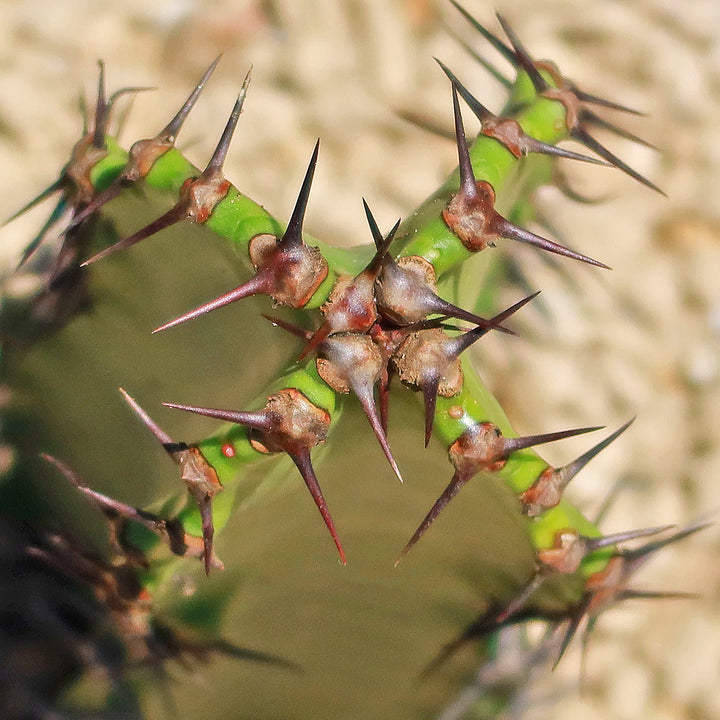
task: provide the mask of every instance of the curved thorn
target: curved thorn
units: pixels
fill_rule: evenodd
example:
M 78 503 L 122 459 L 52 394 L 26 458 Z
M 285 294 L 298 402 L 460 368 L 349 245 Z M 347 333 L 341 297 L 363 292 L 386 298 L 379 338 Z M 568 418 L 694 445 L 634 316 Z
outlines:
M 503 438 L 504 444 L 504 454 L 509 455 L 518 450 L 567 438 L 599 430 L 604 426 L 593 426 L 542 434 L 511 438 Z
M 456 470 L 449 484 L 434 504 L 400 554 L 394 565 L 396 567 L 425 533 L 433 523 L 441 512 L 458 492 L 469 480 L 470 476 L 462 474 Z
M 135 233 L 115 243 L 81 263 L 81 267 L 86 267 L 104 258 L 121 250 L 129 248 L 147 238 L 185 219 L 186 215 L 186 210 L 184 204 L 178 204 L 158 218 L 139 230 Z
M 373 390 L 372 386 L 369 387 L 365 384 L 354 383 L 350 382 L 351 386 L 354 393 L 357 397 L 364 412 L 379 443 L 393 471 L 401 483 L 403 483 L 403 479 L 392 453 L 379 416 L 375 402 Z
M 296 203 L 284 234 L 281 241 L 289 246 L 302 244 L 302 228 L 308 201 L 318 157 L 320 140 L 318 139 L 316 143 L 297 198 Z
M 244 298 L 260 294 L 269 294 L 273 286 L 272 279 L 265 274 L 260 272 L 241 285 L 226 293 L 152 330 L 152 334 L 157 333 L 176 326 Z
M 460 184 L 460 190 L 469 198 L 477 196 L 476 182 L 471 162 L 458 99 L 458 95 L 455 83 L 453 81 L 452 88 L 454 123 L 459 162 Z
M 556 470 L 556 475 L 560 477 L 563 490 L 569 483 L 589 462 L 623 433 L 625 432 L 634 421 L 636 417 L 633 417 L 610 435 L 570 463 Z
M 163 402 L 163 406 L 197 414 L 217 419 L 268 432 L 272 430 L 273 422 L 263 411 L 253 411 L 247 412 L 208 408 Z
M 531 57 L 507 21 L 500 13 L 496 13 L 497 18 L 511 43 L 513 47 L 517 63 L 528 75 L 537 93 L 540 93 L 549 88 L 548 84 L 537 69 Z
M 149 415 L 130 395 L 127 391 L 120 387 L 118 389 L 126 402 L 143 423 L 163 447 L 167 449 L 171 448 L 175 449 L 177 444 Z
M 298 469 L 316 505 L 335 544 L 341 561 L 343 565 L 347 564 L 345 554 L 321 489 L 314 472 L 310 457 L 310 451 L 306 448 L 298 448 L 295 452 L 288 453 Z
M 250 82 L 252 70 L 252 65 L 246 75 L 230 116 L 227 122 L 217 146 L 201 177 L 206 178 L 210 176 L 218 175 L 221 173 L 240 114 L 242 110 L 248 87 Z
M 501 237 L 511 239 L 531 245 L 543 250 L 559 255 L 584 262 L 591 265 L 605 269 L 611 269 L 608 265 L 589 257 L 571 250 L 559 244 L 516 226 L 503 218 L 498 221 L 496 230 Z
M 3 227 L 30 210 L 58 191 L 62 190 L 63 182 L 63 178 L 59 178 L 42 191 L 35 197 L 24 205 L 10 216 L 0 223 L 0 227 Z
M 435 376 L 430 380 L 423 383 L 421 387 L 423 395 L 425 414 L 425 448 L 428 447 L 432 434 L 434 421 L 436 410 L 437 397 L 439 385 L 441 378 L 440 376 Z
M 206 83 L 216 68 L 223 54 L 219 54 L 205 72 L 201 79 L 190 94 L 180 109 L 168 124 L 158 133 L 157 138 L 171 143 L 175 142 L 177 135 L 182 127 L 190 112 L 196 103 Z
M 627 165 L 609 150 L 596 140 L 585 130 L 582 127 L 578 126 L 570 131 L 571 136 L 599 155 L 606 160 L 612 163 L 616 167 L 631 177 L 644 185 L 666 197 L 666 193 L 653 183 Z
M 450 1 L 465 18 L 487 41 L 491 43 L 500 54 L 509 62 L 514 66 L 517 66 L 517 59 L 512 49 L 501 40 L 482 25 L 473 17 L 455 0 Z

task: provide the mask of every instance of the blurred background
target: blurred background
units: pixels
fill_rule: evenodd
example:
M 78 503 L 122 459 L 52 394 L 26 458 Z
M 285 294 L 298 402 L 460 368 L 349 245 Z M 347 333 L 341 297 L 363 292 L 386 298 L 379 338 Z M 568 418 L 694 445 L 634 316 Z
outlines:
M 717 511 L 720 476 L 720 42 L 720 6 L 715 0 L 602 2 L 506 0 L 496 4 L 467 0 L 464 7 L 496 31 L 495 9 L 504 14 L 535 57 L 553 59 L 581 88 L 642 110 L 648 117 L 612 116 L 612 120 L 660 147 L 659 153 L 605 133 L 599 136 L 626 162 L 664 189 L 667 200 L 610 169 L 563 166 L 572 188 L 603 203 L 580 206 L 550 187 L 538 194 L 539 205 L 561 241 L 614 267 L 612 274 L 552 263 L 523 248 L 513 255 L 532 288 L 543 289 L 542 304 L 519 320 L 523 339 L 490 341 L 480 350 L 482 373 L 521 433 L 596 423 L 616 427 L 634 414 L 639 417 L 626 435 L 585 470 L 572 489 L 573 500 L 591 513 L 619 477 L 627 482 L 603 525 L 605 531 L 691 520 Z M 223 60 L 182 134 L 180 146 L 198 166 L 209 157 L 247 69 L 253 64 L 253 82 L 225 170 L 237 187 L 283 218 L 288 213 L 316 137 L 323 143 L 306 228 L 313 234 L 344 245 L 369 241 L 359 198 L 366 197 L 383 228 L 410 212 L 456 165 L 454 144 L 401 120 L 398 112 L 413 112 L 450 131 L 449 87 L 432 56 L 442 58 L 491 110 L 500 109 L 505 91 L 460 47 L 455 33 L 509 74 L 509 70 L 448 3 L 431 0 L 241 0 L 99 3 L 77 0 L 4 2 L 0 27 L 0 215 L 7 216 L 53 180 L 82 129 L 77 100 L 82 92 L 93 98 L 97 58 L 106 60 L 109 88 L 146 84 L 159 89 L 136 98 L 121 135 L 126 144 L 159 131 L 213 58 L 222 51 Z M 698 592 L 699 601 L 636 602 L 602 618 L 590 646 L 585 696 L 578 694 L 578 653 L 575 647 L 553 676 L 542 680 L 542 693 L 562 697 L 553 718 L 709 719 L 720 716 L 720 542 L 716 527 L 656 557 L 635 583 L 644 588 Z M 0 263 L 9 267 L 44 219 L 40 211 L 3 228 Z M 550 447 L 543 455 L 552 463 L 565 463 L 573 446 L 563 445 L 562 454 Z M 527 717 L 547 717 L 548 707 L 535 707 Z

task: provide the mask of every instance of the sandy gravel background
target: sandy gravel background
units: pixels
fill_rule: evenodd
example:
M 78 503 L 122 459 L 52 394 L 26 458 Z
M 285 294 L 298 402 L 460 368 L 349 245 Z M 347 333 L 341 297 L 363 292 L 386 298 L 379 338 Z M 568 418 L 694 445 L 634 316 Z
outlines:
M 583 87 L 647 111 L 649 118 L 618 118 L 622 124 L 663 148 L 659 154 L 620 139 L 603 137 L 630 164 L 659 184 L 670 196 L 665 200 L 615 172 L 568 166 L 574 188 L 609 201 L 589 207 L 572 204 L 554 190 L 542 191 L 543 210 L 570 244 L 616 268 L 607 274 L 562 265 L 559 273 L 528 251 L 517 252 L 519 265 L 543 295 L 546 312 L 527 313 L 524 332 L 533 342 L 493 340 L 479 352 L 485 378 L 500 396 L 520 433 L 598 422 L 614 427 L 637 413 L 634 428 L 584 472 L 571 492 L 578 503 L 590 511 L 619 476 L 627 478 L 627 487 L 606 519 L 606 531 L 677 521 L 686 522 L 717 509 L 720 472 L 720 7 L 716 0 L 600 2 L 507 0 L 497 4 L 534 54 L 553 59 Z M 106 60 L 110 87 L 151 84 L 160 90 L 137 99 L 123 135 L 127 143 L 160 129 L 208 63 L 221 51 L 225 58 L 182 135 L 188 155 L 201 165 L 213 147 L 246 69 L 254 63 L 253 82 L 226 172 L 240 188 L 281 216 L 287 215 L 315 137 L 322 137 L 322 151 L 308 217 L 308 231 L 345 243 L 368 242 L 359 197 L 366 196 L 384 226 L 410 211 L 455 164 L 454 145 L 398 120 L 395 108 L 412 109 L 450 128 L 449 88 L 431 57 L 439 56 L 460 74 L 487 105 L 498 109 L 503 93 L 450 37 L 445 22 L 465 39 L 475 40 L 449 4 L 424 0 L 260 0 L 87 2 L 83 0 L 0 2 L 0 214 L 7 215 L 50 182 L 81 130 L 77 99 L 81 87 L 92 97 L 97 57 Z M 543 680 L 543 693 L 564 695 L 552 718 L 698 720 L 720 717 L 720 548 L 715 528 L 658 557 L 637 581 L 645 588 L 694 591 L 701 600 L 640 604 L 613 611 L 601 621 L 590 649 L 588 691 L 578 697 L 576 649 L 551 679 Z M 43 214 L 37 212 L 2 230 L 0 262 L 8 264 L 39 225 Z M 467 8 L 495 28 L 492 5 L 467 0 Z M 550 462 L 567 462 L 572 444 L 545 453 Z M 548 707 L 536 707 L 527 717 L 548 717 Z

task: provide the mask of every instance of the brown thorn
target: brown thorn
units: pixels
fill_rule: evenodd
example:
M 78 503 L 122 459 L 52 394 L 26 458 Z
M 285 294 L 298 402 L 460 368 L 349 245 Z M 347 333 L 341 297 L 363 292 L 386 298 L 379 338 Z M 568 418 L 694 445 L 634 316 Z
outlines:
M 562 483 L 563 490 L 569 483 L 589 462 L 623 433 L 625 432 L 634 421 L 636 417 L 633 417 L 610 435 L 570 463 L 556 470 L 556 474 L 560 476 Z
M 570 617 L 568 625 L 563 637 L 558 654 L 552 665 L 553 672 L 557 667 L 568 648 L 578 629 L 584 617 L 584 608 L 580 608 L 574 615 Z
M 458 470 L 456 470 L 449 484 L 434 504 L 400 554 L 394 564 L 395 568 L 426 532 L 450 501 L 469 480 L 471 476 L 461 474 Z
M 244 298 L 260 294 L 269 295 L 273 288 L 272 278 L 266 273 L 260 271 L 246 282 L 232 290 L 219 296 L 212 300 L 152 330 L 151 335 L 176 326 L 195 318 Z
M 163 402 L 163 406 L 197 414 L 225 421 L 268 432 L 272 431 L 273 427 L 273 421 L 264 411 L 247 412 L 208 408 Z
M 503 438 L 504 447 L 503 454 L 507 456 L 516 451 L 537 445 L 551 442 L 595 431 L 603 428 L 603 426 L 593 426 L 549 433 L 512 438 Z
M 450 27 L 446 26 L 447 32 L 463 49 L 505 88 L 509 91 L 512 86 L 512 81 L 501 72 L 489 61 L 473 48 Z
M 208 494 L 201 498 L 196 497 L 196 502 L 200 513 L 202 525 L 203 545 L 203 562 L 206 575 L 209 575 L 212 566 L 214 529 L 212 511 L 212 496 Z
M 59 178 L 42 191 L 35 197 L 24 205 L 1 223 L 0 227 L 3 227 L 30 210 L 63 188 L 63 178 Z
M 525 243 L 546 251 L 566 257 L 584 262 L 591 265 L 605 269 L 612 269 L 608 265 L 589 257 L 571 250 L 561 245 L 514 225 L 497 214 L 495 222 L 493 223 L 495 231 L 499 236 Z
M 512 45 L 517 64 L 527 73 L 535 89 L 538 94 L 548 89 L 549 85 L 542 77 L 531 57 L 507 21 L 500 13 L 496 13 L 496 16 Z
M 438 390 L 441 379 L 440 375 L 435 375 L 430 379 L 424 381 L 421 386 L 423 396 L 425 412 L 425 448 L 427 448 L 431 439 L 436 411 L 437 398 Z
M 286 246 L 295 245 L 300 245 L 303 243 L 302 236 L 302 229 L 306 210 L 313 179 L 318 157 L 320 140 L 318 139 L 316 143 L 297 198 L 296 203 L 284 234 L 281 240 Z
M 93 147 L 100 149 L 105 149 L 105 135 L 106 131 L 107 117 L 109 110 L 106 99 L 105 74 L 105 66 L 103 60 L 98 60 L 99 74 L 93 136 Z
M 614 164 L 609 162 L 564 149 L 560 147 L 542 142 L 530 136 L 524 135 L 524 144 L 527 152 L 534 152 L 588 163 L 608 167 L 614 167 Z
M 25 248 L 16 269 L 18 269 L 24 265 L 36 251 L 45 238 L 47 233 L 55 224 L 60 222 L 64 216 L 72 212 L 72 207 L 61 199 L 53 210 L 50 215 L 37 234 Z
M 503 623 L 523 609 L 526 603 L 532 595 L 542 584 L 547 576 L 547 573 L 540 569 L 537 569 L 529 581 L 525 584 L 517 595 L 509 601 L 504 610 L 497 615 L 497 623 Z
M 332 332 L 332 326 L 328 321 L 324 321 L 318 329 L 313 334 L 308 343 L 303 349 L 298 358 L 299 360 L 303 360 L 315 351 Z
M 491 43 L 500 54 L 509 62 L 514 66 L 517 66 L 517 59 L 513 50 L 501 40 L 482 25 L 474 18 L 455 0 L 450 1 L 465 18 L 487 41 Z
M 601 106 L 610 109 L 642 117 L 646 117 L 647 113 L 642 112 L 624 105 L 594 95 L 581 90 L 573 85 L 572 86 L 572 90 L 578 99 L 584 102 Z
M 242 110 L 248 87 L 250 82 L 252 70 L 252 65 L 246 75 L 230 116 L 227 122 L 217 146 L 211 158 L 201 176 L 202 179 L 220 175 L 222 170 L 239 117 Z
M 149 415 L 130 395 L 130 394 L 120 386 L 119 390 L 126 402 L 163 447 L 168 448 L 174 448 L 176 443 Z
M 276 317 L 263 314 L 260 315 L 276 327 L 278 327 L 300 338 L 307 340 L 309 339 L 312 333 L 300 327 Z
M 585 108 L 580 111 L 579 123 L 590 123 L 596 126 L 607 130 L 619 136 L 648 148 L 659 152 L 660 148 L 652 143 L 606 120 L 590 110 Z
M 344 566 L 348 563 L 334 524 L 313 468 L 310 457 L 310 451 L 306 448 L 300 447 L 292 451 L 287 451 L 298 469 L 329 531 L 337 549 L 341 561 Z
M 628 531 L 624 531 L 596 538 L 586 538 L 586 547 L 588 553 L 593 552 L 599 549 L 642 537 L 656 535 L 667 531 L 675 526 L 671 524 L 667 525 Z
M 389 409 L 389 392 L 392 375 L 389 365 L 385 362 L 378 385 L 378 409 L 380 420 L 380 424 L 385 435 L 388 433 Z
M 206 83 L 216 68 L 223 54 L 220 54 L 211 64 L 179 110 L 169 123 L 157 134 L 157 139 L 166 141 L 174 144 L 177 136 L 184 123 L 197 101 Z
M 434 58 L 440 67 L 470 108 L 482 125 L 489 121 L 498 119 L 493 113 L 475 98 L 448 67 L 441 61 L 437 58 Z
M 393 471 L 401 483 L 403 483 L 403 479 L 391 450 L 381 422 L 378 413 L 374 397 L 373 386 L 366 383 L 353 382 L 349 377 L 349 383 L 353 391 L 357 397 L 364 412 L 379 443 Z
M 115 198 L 126 185 L 127 182 L 120 175 L 104 190 L 95 196 L 89 204 L 78 213 L 74 217 L 62 234 L 66 235 L 73 229 L 79 225 L 92 214 L 98 210 L 108 202 Z
M 81 263 L 81 267 L 86 267 L 116 252 L 126 249 L 155 234 L 185 219 L 186 215 L 186 209 L 184 203 L 180 203 L 175 206 L 158 218 L 139 230 L 135 233 L 119 241 Z
M 631 177 L 644 185 L 666 197 L 666 193 L 653 183 L 627 165 L 595 139 L 582 127 L 577 126 L 570 131 L 571 136 L 599 155 L 606 160 L 610 162 L 616 167 Z
M 477 194 L 476 182 L 469 154 L 469 150 L 463 125 L 462 116 L 458 99 L 457 88 L 453 81 L 452 86 L 454 123 L 459 162 L 460 184 L 460 191 L 468 198 L 475 198 Z

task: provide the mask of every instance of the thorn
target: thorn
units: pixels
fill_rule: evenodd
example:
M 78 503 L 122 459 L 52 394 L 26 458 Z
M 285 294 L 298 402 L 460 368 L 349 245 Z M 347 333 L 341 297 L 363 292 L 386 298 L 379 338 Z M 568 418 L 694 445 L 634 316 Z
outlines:
M 203 555 L 204 567 L 206 575 L 208 577 L 212 566 L 214 529 L 212 511 L 212 496 L 207 494 L 202 498 L 196 498 L 201 518 L 202 527 L 203 545 L 204 550 Z
M 512 49 L 482 25 L 473 17 L 455 0 L 450 1 L 456 8 L 475 29 L 488 41 L 489 41 L 502 56 L 516 68 L 518 62 L 516 56 Z
M 164 324 L 152 330 L 151 335 L 176 326 L 195 318 L 244 298 L 260 294 L 268 294 L 272 289 L 272 278 L 261 271 L 246 282 L 234 289 Z
M 448 26 L 447 31 L 460 46 L 477 62 L 502 86 L 508 90 L 512 88 L 512 81 L 496 68 L 494 65 L 481 55 L 457 34 L 453 29 Z
M 426 379 L 421 388 L 422 389 L 425 412 L 425 448 L 428 447 L 432 435 L 434 420 L 436 412 L 436 407 L 438 390 L 441 377 L 436 375 L 429 379 Z
M 315 474 L 311 463 L 309 450 L 305 448 L 298 448 L 296 452 L 288 453 L 298 469 L 329 531 L 337 549 L 340 559 L 344 566 L 348 563 L 333 521 Z
M 623 425 L 610 435 L 573 461 L 555 471 L 560 478 L 563 490 L 569 483 L 589 462 L 623 433 L 625 432 L 634 421 L 636 417 L 633 417 Z
M 452 88 L 454 123 L 458 153 L 459 162 L 460 184 L 460 191 L 469 198 L 475 198 L 477 194 L 476 182 L 470 158 L 468 146 L 463 125 L 456 86 L 453 81 Z
M 59 178 L 42 191 L 35 197 L 6 219 L 0 225 L 0 227 L 3 227 L 30 210 L 57 192 L 61 191 L 63 187 L 63 182 L 62 178 Z
M 675 526 L 671 524 L 667 525 L 628 531 L 624 531 L 596 538 L 586 538 L 586 552 L 590 553 L 603 548 L 643 537 L 655 535 L 665 532 Z
M 70 212 L 70 205 L 62 198 L 55 207 L 49 217 L 33 240 L 26 246 L 16 268 L 17 269 L 21 268 L 32 256 L 45 238 L 48 231 L 57 223 L 61 220 L 66 213 Z
M 403 479 L 392 453 L 379 416 L 375 402 L 372 386 L 368 387 L 357 383 L 351 383 L 353 391 L 357 397 L 366 416 L 377 439 L 393 471 L 400 482 L 403 483 Z
M 668 195 L 656 185 L 628 166 L 609 150 L 596 140 L 582 127 L 577 126 L 570 131 L 571 136 L 631 177 L 644 185 L 666 197 Z
M 395 568 L 420 539 L 434 522 L 440 513 L 447 505 L 450 501 L 469 480 L 470 476 L 462 474 L 456 470 L 449 484 L 434 504 L 401 552 L 394 564 Z
M 246 75 L 230 116 L 224 129 L 217 146 L 208 164 L 200 177 L 204 179 L 222 174 L 222 170 L 239 117 L 242 110 L 248 87 L 250 82 L 252 70 L 252 65 Z
M 157 138 L 168 142 L 174 144 L 178 134 L 189 114 L 195 105 L 206 83 L 216 68 L 223 54 L 219 54 L 205 72 L 201 79 L 190 94 L 178 112 L 166 126 L 158 133 Z
M 500 13 L 496 13 L 497 18 L 511 43 L 513 47 L 516 60 L 516 65 L 519 65 L 529 76 L 538 94 L 550 88 L 549 85 L 542 77 L 531 57 L 509 24 Z
M 579 100 L 587 103 L 594 104 L 610 109 L 615 110 L 642 117 L 646 117 L 647 113 L 642 112 L 624 105 L 596 96 L 581 90 L 572 84 L 572 90 Z
M 613 124 L 599 116 L 591 110 L 585 108 L 580 111 L 580 124 L 589 122 L 596 126 L 607 130 L 623 138 L 639 144 L 648 148 L 659 152 L 660 148 L 652 143 L 620 127 Z
M 120 387 L 119 390 L 126 402 L 158 441 L 166 450 L 175 447 L 176 443 L 149 415 L 134 399 L 127 391 Z
M 161 216 L 133 234 L 119 241 L 81 263 L 81 267 L 86 267 L 118 251 L 129 248 L 143 240 L 185 219 L 186 215 L 186 210 L 184 205 L 180 204 L 175 206 Z
M 512 438 L 503 438 L 504 449 L 504 453 L 506 457 L 515 451 L 579 435 L 595 431 L 603 428 L 603 426 L 593 426 L 543 434 Z
M 93 136 L 93 146 L 98 149 L 105 149 L 105 136 L 107 120 L 107 115 L 109 111 L 106 99 L 105 72 L 105 66 L 103 60 L 97 60 L 99 69 L 97 95 Z
M 552 665 L 552 672 L 556 669 L 562 658 L 567 650 L 579 627 L 584 617 L 584 608 L 580 608 L 574 615 L 569 618 L 568 626 L 564 634 L 558 654 Z
M 120 176 L 104 190 L 96 195 L 87 206 L 75 215 L 63 232 L 65 236 L 73 229 L 79 225 L 108 202 L 115 198 L 126 185 Z
M 499 236 L 525 243 L 546 251 L 583 262 L 598 267 L 605 269 L 612 269 L 608 265 L 589 257 L 571 250 L 559 244 L 537 235 L 529 231 L 514 225 L 498 215 L 497 220 L 494 224 L 494 229 Z
M 207 408 L 173 403 L 163 402 L 162 405 L 169 408 L 185 411 L 220 420 L 234 423 L 255 429 L 267 432 L 271 431 L 273 426 L 273 422 L 266 412 L 261 411 L 247 412 Z
M 294 208 L 291 217 L 281 241 L 287 246 L 303 245 L 302 234 L 302 229 L 308 201 L 318 157 L 320 140 L 318 139 L 316 143 Z

